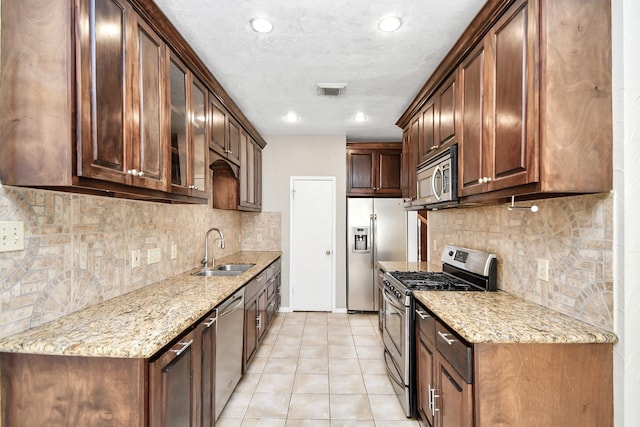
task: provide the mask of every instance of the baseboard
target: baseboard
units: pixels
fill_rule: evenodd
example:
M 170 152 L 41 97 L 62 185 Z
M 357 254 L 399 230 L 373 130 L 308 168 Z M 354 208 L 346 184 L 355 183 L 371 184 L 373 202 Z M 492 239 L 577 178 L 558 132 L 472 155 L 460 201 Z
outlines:
M 345 308 L 334 308 L 332 312 L 338 314 L 347 314 L 347 309 Z
M 289 307 L 285 307 L 282 306 L 279 308 L 279 312 L 282 313 L 286 313 L 291 312 L 290 308 Z

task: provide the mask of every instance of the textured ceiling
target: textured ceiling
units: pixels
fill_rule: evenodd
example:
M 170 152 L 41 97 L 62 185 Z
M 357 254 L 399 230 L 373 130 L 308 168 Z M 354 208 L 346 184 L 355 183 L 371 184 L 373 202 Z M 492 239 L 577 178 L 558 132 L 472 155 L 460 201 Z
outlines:
M 345 0 L 154 0 L 186 39 L 240 108 L 263 136 L 276 135 L 345 135 L 349 141 L 377 140 L 400 141 L 402 132 L 394 124 L 486 0 L 397 0 L 391 1 Z M 316 83 L 347 83 L 346 95 L 342 97 L 318 97 Z M 384 33 L 377 30 L 378 19 L 389 15 L 399 16 L 403 21 L 402 27 L 394 33 Z M 275 27 L 272 32 L 265 34 L 253 32 L 249 20 L 255 17 L 268 17 Z M 282 118 L 290 111 L 294 111 L 302 118 L 297 123 L 287 123 Z M 369 119 L 359 124 L 351 119 L 357 111 L 363 111 Z

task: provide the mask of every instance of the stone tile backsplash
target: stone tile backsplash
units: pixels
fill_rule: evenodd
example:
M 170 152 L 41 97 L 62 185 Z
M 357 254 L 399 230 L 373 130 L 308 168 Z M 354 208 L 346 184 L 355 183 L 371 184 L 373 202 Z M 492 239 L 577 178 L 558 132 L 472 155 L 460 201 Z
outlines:
M 526 210 L 508 211 L 505 205 L 434 211 L 429 212 L 428 219 L 431 251 L 430 268 L 440 268 L 440 254 L 444 245 L 449 243 L 471 248 L 495 252 L 498 258 L 498 288 L 528 300 L 608 330 L 613 330 L 613 196 L 609 194 L 595 194 L 516 203 L 525 206 L 535 203 L 540 207 L 536 214 Z M 549 282 L 537 279 L 537 258 L 549 259 Z
M 224 251 L 216 244 L 212 245 L 215 258 L 243 250 L 280 250 L 280 213 L 246 213 L 234 211 L 215 210 L 206 205 L 172 205 L 5 186 L 0 186 L 0 221 L 24 221 L 25 247 L 23 251 L 0 253 L 0 337 L 7 336 L 38 325 L 77 310 L 115 297 L 199 266 L 204 250 L 204 234 L 209 227 L 219 227 L 224 233 L 226 245 Z M 148 249 L 161 248 L 161 262 L 147 265 Z M 137 249 L 141 252 L 141 267 L 132 268 L 131 252 Z M 171 260 L 171 247 L 177 245 L 177 257 Z

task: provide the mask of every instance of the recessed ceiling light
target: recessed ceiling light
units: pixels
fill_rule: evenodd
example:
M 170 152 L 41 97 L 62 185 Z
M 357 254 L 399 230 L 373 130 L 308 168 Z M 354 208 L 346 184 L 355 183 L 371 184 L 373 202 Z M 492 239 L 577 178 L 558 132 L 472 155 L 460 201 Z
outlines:
M 253 18 L 250 22 L 252 27 L 256 32 L 265 33 L 272 31 L 273 27 L 272 23 L 268 20 L 265 18 Z
M 353 116 L 353 120 L 356 122 L 363 122 L 367 120 L 367 116 L 362 112 L 358 112 Z
M 291 123 L 299 122 L 300 118 L 295 112 L 291 111 L 287 113 L 287 114 L 284 118 L 285 121 Z
M 402 25 L 402 21 L 399 17 L 393 16 L 383 17 L 379 22 L 378 25 L 379 30 L 385 32 L 392 32 L 397 30 Z

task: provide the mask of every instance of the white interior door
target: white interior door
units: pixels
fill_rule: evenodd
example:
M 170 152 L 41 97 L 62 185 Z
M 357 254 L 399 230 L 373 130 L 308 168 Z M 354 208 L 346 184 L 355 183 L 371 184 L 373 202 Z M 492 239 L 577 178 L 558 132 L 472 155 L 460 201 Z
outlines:
M 335 222 L 336 218 L 335 195 L 335 177 L 291 177 L 291 263 L 290 298 L 292 310 L 305 311 L 332 311 L 333 291 L 335 284 Z

